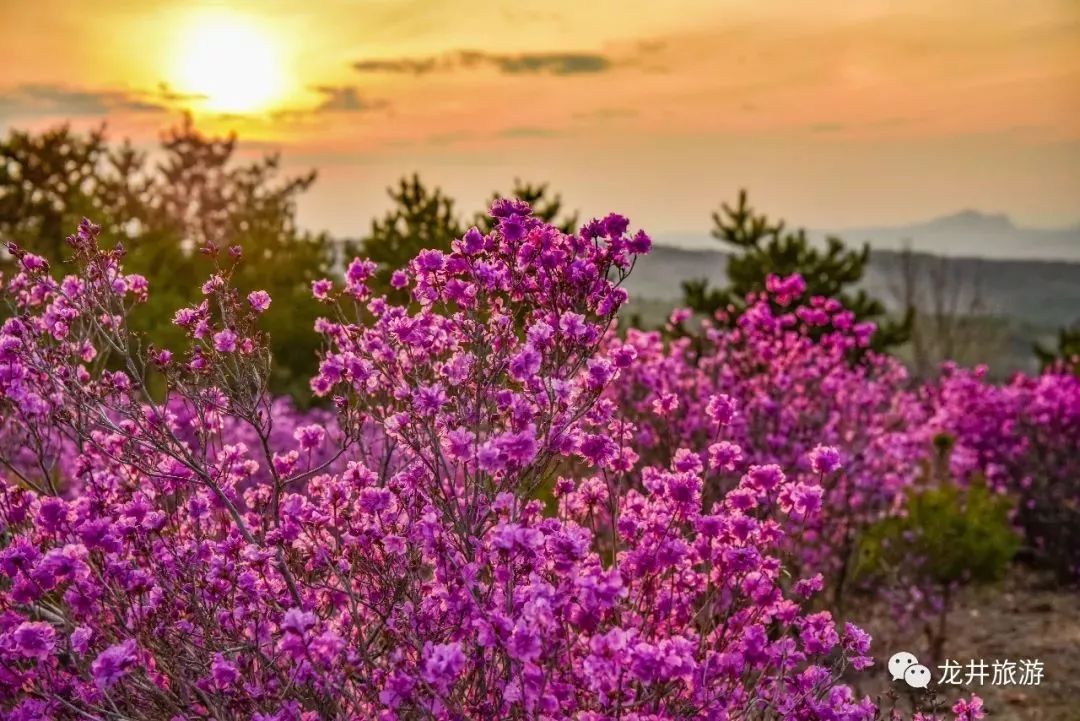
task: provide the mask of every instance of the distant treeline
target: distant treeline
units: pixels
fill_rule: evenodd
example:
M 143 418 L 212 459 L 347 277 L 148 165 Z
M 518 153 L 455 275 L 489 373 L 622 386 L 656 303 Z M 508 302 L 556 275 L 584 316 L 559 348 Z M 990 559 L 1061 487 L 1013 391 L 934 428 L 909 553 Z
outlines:
M 275 300 L 264 320 L 274 343 L 273 390 L 298 396 L 312 374 L 318 339 L 311 326 L 324 310 L 309 292 L 313 280 L 340 272 L 342 252 L 369 257 L 381 266 L 373 289 L 393 295 L 401 292 L 389 286 L 389 273 L 426 248 L 447 249 L 472 224 L 490 230 L 484 207 L 463 214 L 440 188 L 426 185 L 418 175 L 404 177 L 388 189 L 393 207 L 353 241 L 301 229 L 296 221 L 297 201 L 316 181 L 315 171 L 297 176 L 283 175 L 277 154 L 246 163 L 237 158 L 237 138 L 205 136 L 189 119 L 162 135 L 160 151 L 153 161 L 126 141 L 110 142 L 103 129 L 80 133 L 65 125 L 41 132 L 12 131 L 0 143 L 0 240 L 23 247 L 62 265 L 69 257 L 64 239 L 85 215 L 104 228 L 103 237 L 124 247 L 126 269 L 149 277 L 153 290 L 148 304 L 132 317 L 151 344 L 167 348 L 180 338 L 171 320 L 176 309 L 197 300 L 193 294 L 224 253 L 241 253 L 245 259 L 235 280 L 240 290 L 267 289 Z M 823 245 L 809 242 L 804 230 L 793 230 L 754 211 L 743 191 L 734 205 L 724 205 L 713 216 L 713 235 L 733 253 L 723 277 L 689 279 L 681 288 L 682 303 L 703 314 L 728 306 L 736 311 L 746 293 L 763 288 L 768 275 L 803 274 L 810 292 L 838 298 L 861 319 L 879 323 L 875 344 L 879 349 L 895 348 L 918 337 L 920 312 L 912 303 L 890 318 L 885 302 L 866 293 L 861 284 L 869 258 L 869 247 L 851 248 L 835 237 Z M 515 180 L 510 188 L 491 197 L 514 196 L 530 202 L 535 215 L 572 232 L 580 220 L 546 184 Z M 1062 344 L 1075 342 L 1063 334 Z M 1056 351 L 1043 349 L 1049 359 Z

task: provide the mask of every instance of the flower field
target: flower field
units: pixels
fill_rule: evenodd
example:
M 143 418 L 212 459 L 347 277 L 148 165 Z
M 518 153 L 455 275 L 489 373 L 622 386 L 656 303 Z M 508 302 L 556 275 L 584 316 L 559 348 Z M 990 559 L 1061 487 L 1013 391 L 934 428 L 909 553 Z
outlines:
M 501 199 L 491 207 L 491 233 L 470 229 L 445 252 L 424 249 L 390 281 L 410 298 L 400 305 L 368 289 L 377 266 L 361 258 L 311 288 L 325 311 L 315 326 L 324 341 L 309 410 L 268 391 L 273 358 L 259 318 L 276 301 L 266 292 L 239 293 L 231 279 L 246 258 L 223 249 L 196 305 L 175 310 L 186 344 L 166 349 L 150 345 L 128 322 L 153 290 L 151 281 L 123 270 L 123 253 L 88 220 L 69 239 L 76 263 L 62 269 L 13 246 L 19 269 L 2 283 L 9 309 L 0 334 L 0 719 L 242 719 L 284 721 L 324 719 L 659 719 L 867 721 L 892 717 L 888 699 L 860 696 L 858 679 L 881 673 L 889 653 L 853 621 L 860 604 L 883 604 L 912 639 L 945 618 L 957 587 L 997 577 L 1014 556 L 1073 580 L 1080 571 L 1080 380 L 1064 366 L 994 384 L 983 369 L 948 367 L 939 379 L 917 383 L 897 360 L 870 349 L 874 331 L 833 298 L 810 297 L 801 276 L 771 277 L 765 290 L 703 321 L 678 311 L 664 329 L 632 329 L 618 313 L 629 297 L 622 285 L 652 241 L 617 214 L 586 223 L 572 236 L 533 217 L 527 203 Z M 914 718 L 972 721 L 985 713 L 979 697 L 946 698 L 925 694 Z M 929 640 L 928 656 L 941 653 L 945 632 Z

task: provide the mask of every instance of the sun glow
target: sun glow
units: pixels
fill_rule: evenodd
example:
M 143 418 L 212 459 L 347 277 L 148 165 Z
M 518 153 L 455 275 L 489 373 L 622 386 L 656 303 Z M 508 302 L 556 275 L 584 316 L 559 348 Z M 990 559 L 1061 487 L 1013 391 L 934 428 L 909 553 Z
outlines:
M 175 73 L 177 90 L 196 96 L 196 105 L 203 109 L 226 113 L 250 113 L 265 110 L 281 99 L 285 91 L 285 81 L 280 52 L 271 34 L 250 20 L 235 15 L 213 15 L 196 18 L 181 35 Z

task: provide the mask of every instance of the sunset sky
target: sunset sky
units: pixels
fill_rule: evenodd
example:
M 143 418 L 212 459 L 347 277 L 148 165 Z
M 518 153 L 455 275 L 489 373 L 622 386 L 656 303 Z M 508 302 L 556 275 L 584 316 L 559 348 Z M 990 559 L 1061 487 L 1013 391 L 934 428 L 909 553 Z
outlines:
M 291 0 L 202 4 L 162 0 L 2 1 L 0 7 L 0 129 L 49 126 L 67 119 L 80 128 L 107 122 L 110 134 L 149 148 L 185 107 L 207 131 L 236 130 L 251 153 L 279 149 L 288 168 L 317 168 L 321 177 L 301 208 L 304 225 L 355 237 L 388 205 L 383 188 L 414 169 L 445 188 L 469 212 L 495 189 L 508 189 L 514 177 L 548 181 L 587 216 L 617 209 L 654 233 L 707 230 L 710 211 L 745 185 L 758 206 L 812 228 L 899 224 L 970 208 L 1010 214 L 1019 224 L 1050 226 L 1080 222 L 1080 3 L 1075 0 L 798 0 L 582 1 Z

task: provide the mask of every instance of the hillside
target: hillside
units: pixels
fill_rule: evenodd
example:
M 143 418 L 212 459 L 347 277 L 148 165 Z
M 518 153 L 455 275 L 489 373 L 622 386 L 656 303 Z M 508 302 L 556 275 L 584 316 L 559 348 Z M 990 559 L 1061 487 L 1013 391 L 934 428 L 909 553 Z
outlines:
M 836 235 L 852 246 L 868 242 L 875 251 L 897 251 L 909 246 L 915 251 L 947 256 L 1008 260 L 1038 260 L 1080 262 L 1080 224 L 1055 228 L 1046 228 L 1018 225 L 1008 215 L 970 210 L 965 210 L 924 221 L 894 226 L 883 225 L 820 229 L 808 229 L 807 234 L 812 241 L 821 242 L 826 236 Z M 705 231 L 688 231 L 658 234 L 654 236 L 658 243 L 684 248 L 709 250 L 717 246 Z
M 1080 263 L 1021 260 L 999 260 L 975 258 L 949 258 L 949 274 L 967 285 L 977 282 L 987 305 L 987 314 L 1007 317 L 1035 325 L 1059 327 L 1080 320 Z M 677 301 L 681 296 L 681 282 L 696 278 L 711 278 L 723 283 L 728 255 L 718 250 L 690 250 L 658 244 L 649 255 L 639 261 L 627 284 L 632 296 L 639 300 Z M 899 307 L 894 293 L 901 283 L 901 254 L 892 251 L 874 250 L 863 286 L 868 292 L 895 308 Z M 916 263 L 932 263 L 940 258 L 927 254 L 916 254 Z
M 1051 340 L 1059 327 L 1080 322 L 1080 263 L 976 258 L 946 258 L 918 252 L 912 260 L 920 275 L 920 296 L 916 302 L 925 309 L 932 309 L 936 301 L 931 289 L 941 287 L 930 273 L 944 264 L 944 276 L 961 295 L 961 302 L 954 307 L 966 310 L 973 289 L 977 288 L 983 307 L 978 318 L 967 321 L 990 327 L 995 340 L 993 347 L 983 348 L 985 356 L 963 361 L 988 361 L 998 374 L 1033 368 L 1032 343 Z M 727 255 L 719 250 L 692 250 L 657 244 L 649 255 L 639 261 L 627 283 L 632 299 L 631 312 L 639 314 L 645 326 L 658 324 L 681 299 L 681 282 L 692 279 L 707 278 L 724 283 Z M 899 310 L 903 275 L 903 255 L 894 251 L 874 250 L 863 285 L 867 292 L 883 300 L 892 310 Z

